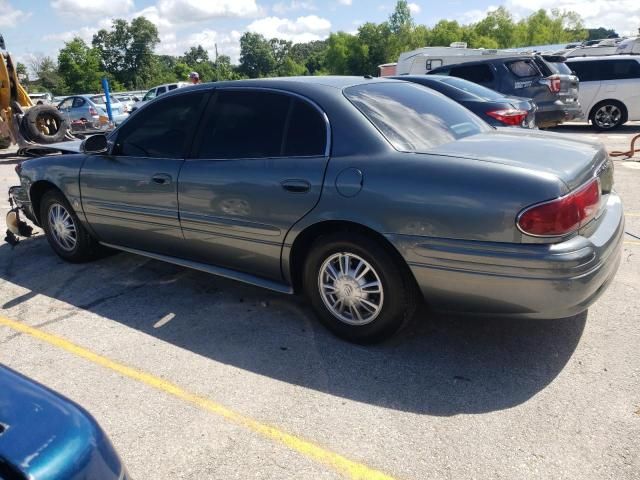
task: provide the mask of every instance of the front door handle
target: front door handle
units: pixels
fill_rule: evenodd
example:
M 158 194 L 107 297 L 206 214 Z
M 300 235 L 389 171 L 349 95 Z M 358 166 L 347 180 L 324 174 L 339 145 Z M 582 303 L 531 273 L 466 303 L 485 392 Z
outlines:
M 295 179 L 290 180 L 286 180 L 281 182 L 282 188 L 287 191 L 293 193 L 305 193 L 309 191 L 311 187 L 311 185 L 308 181 Z
M 171 176 L 167 174 L 156 174 L 152 176 L 152 182 L 156 184 L 163 185 L 170 184 L 172 180 Z

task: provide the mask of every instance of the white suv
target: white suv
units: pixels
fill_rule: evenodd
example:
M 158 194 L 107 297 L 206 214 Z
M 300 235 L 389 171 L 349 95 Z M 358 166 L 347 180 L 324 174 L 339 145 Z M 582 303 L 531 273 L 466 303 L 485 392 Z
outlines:
M 133 104 L 131 108 L 131 112 L 135 111 L 138 108 L 148 101 L 153 99 L 169 91 L 184 87 L 191 85 L 186 82 L 177 82 L 175 83 L 166 84 L 151 88 L 144 96 L 141 100 Z
M 610 130 L 618 127 L 628 121 L 640 120 L 640 56 L 630 55 L 612 55 L 595 57 L 573 57 L 567 59 L 566 65 L 575 72 L 579 79 L 579 100 L 585 116 L 597 130 Z

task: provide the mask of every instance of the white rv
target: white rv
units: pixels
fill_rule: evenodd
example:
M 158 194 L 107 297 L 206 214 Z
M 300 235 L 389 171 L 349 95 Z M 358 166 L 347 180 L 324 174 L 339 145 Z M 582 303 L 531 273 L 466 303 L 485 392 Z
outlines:
M 407 52 L 402 53 L 399 58 L 396 69 L 396 75 L 417 74 L 425 74 L 432 69 L 451 64 L 456 64 L 480 60 L 487 57 L 495 58 L 517 56 L 522 55 L 514 50 L 480 49 L 473 49 L 467 48 L 467 44 L 463 42 L 454 42 L 448 47 L 426 47 Z

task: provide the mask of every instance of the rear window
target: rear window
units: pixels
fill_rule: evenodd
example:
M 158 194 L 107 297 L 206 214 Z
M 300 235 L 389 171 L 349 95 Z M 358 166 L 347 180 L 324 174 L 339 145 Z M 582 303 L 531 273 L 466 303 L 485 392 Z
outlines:
M 508 69 L 517 77 L 522 78 L 526 77 L 539 76 L 540 74 L 538 70 L 533 62 L 529 60 L 521 60 L 517 61 L 506 63 Z
M 571 75 L 572 72 L 570 68 L 563 62 L 544 62 L 547 66 L 552 72 L 554 74 L 567 75 Z
M 403 82 L 364 84 L 346 88 L 344 94 L 384 136 L 396 150 L 408 152 L 425 152 L 438 146 L 466 137 L 491 130 L 488 125 L 469 111 L 455 102 L 420 86 Z
M 490 89 L 466 80 L 454 77 L 443 77 L 440 81 L 446 84 L 454 87 L 476 97 L 486 100 L 500 100 L 503 98 L 502 94 Z

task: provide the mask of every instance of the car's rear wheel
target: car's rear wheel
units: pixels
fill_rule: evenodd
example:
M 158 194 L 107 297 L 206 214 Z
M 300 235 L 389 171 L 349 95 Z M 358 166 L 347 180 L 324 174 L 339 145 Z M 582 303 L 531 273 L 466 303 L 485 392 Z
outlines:
M 336 233 L 319 238 L 312 247 L 305 264 L 304 279 L 304 288 L 321 322 L 335 334 L 347 340 L 358 343 L 372 343 L 386 339 L 400 330 L 412 316 L 416 304 L 414 286 L 401 264 L 379 243 L 360 233 Z
M 49 190 L 44 195 L 40 203 L 40 221 L 50 245 L 57 254 L 66 261 L 77 263 L 93 260 L 101 256 L 102 250 L 97 242 L 83 226 L 72 208 L 62 193 L 56 190 Z
M 606 100 L 595 105 L 592 110 L 590 117 L 593 126 L 599 130 L 612 130 L 619 127 L 627 121 L 627 112 L 625 106 L 619 102 L 611 100 Z

